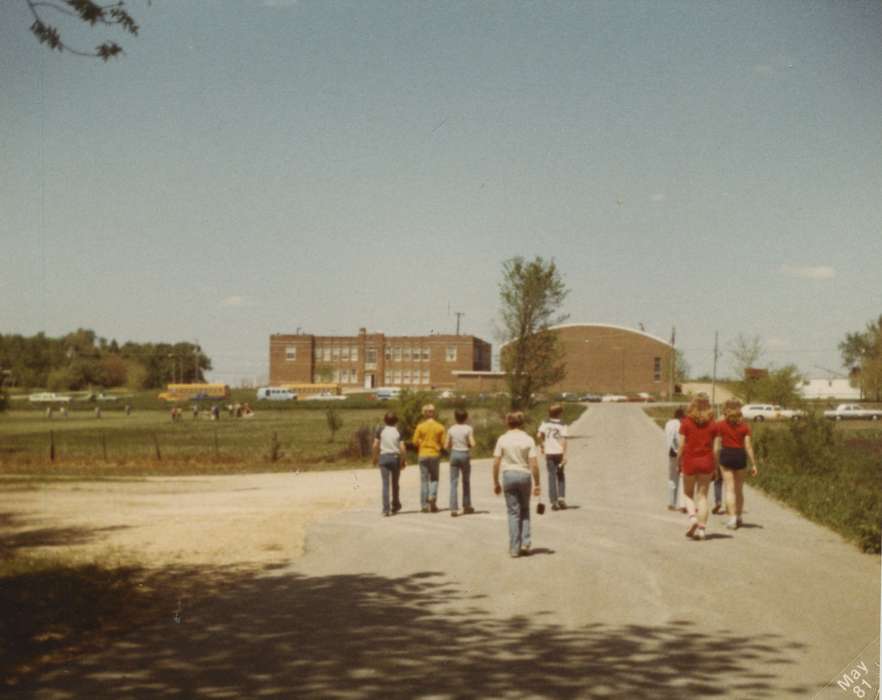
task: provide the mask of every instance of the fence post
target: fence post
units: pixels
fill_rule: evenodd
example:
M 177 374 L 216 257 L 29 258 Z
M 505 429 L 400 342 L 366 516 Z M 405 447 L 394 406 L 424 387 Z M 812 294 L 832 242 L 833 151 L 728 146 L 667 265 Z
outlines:
M 161 455 L 159 442 L 157 434 L 154 431 L 153 436 L 155 449 L 155 453 L 157 461 L 161 461 Z
M 274 431 L 272 437 L 271 449 L 270 456 L 271 462 L 276 462 L 278 458 L 279 446 L 277 438 L 277 432 Z
M 50 462 L 54 463 L 56 455 L 54 439 L 54 431 L 50 431 L 49 436 L 49 454 Z

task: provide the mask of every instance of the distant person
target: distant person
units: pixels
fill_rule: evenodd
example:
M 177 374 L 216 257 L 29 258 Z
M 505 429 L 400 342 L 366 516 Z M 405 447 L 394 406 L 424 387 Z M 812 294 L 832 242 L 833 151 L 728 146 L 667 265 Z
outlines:
M 199 418 L 200 410 L 199 405 L 194 403 L 192 406 L 192 415 L 194 420 L 198 419 Z
M 127 403 L 124 408 L 125 414 L 126 416 L 130 416 L 132 412 L 132 408 L 131 404 Z
M 393 515 L 401 510 L 402 506 L 400 500 L 400 472 L 406 465 L 406 448 L 400 432 L 397 428 L 398 418 L 394 412 L 387 412 L 384 417 L 385 426 L 378 431 L 373 441 L 372 448 L 373 465 L 379 466 L 382 484 L 382 511 L 383 517 Z M 391 504 L 390 501 L 390 482 L 391 484 Z
M 60 410 L 62 418 L 67 419 L 68 417 L 68 410 L 66 406 L 62 406 Z
M 94 414 L 96 419 L 101 419 L 102 415 L 102 411 L 100 406 L 96 406 L 94 410 Z
M 467 424 L 468 414 L 464 409 L 455 409 L 454 414 L 456 424 L 448 430 L 446 446 L 450 453 L 450 509 L 452 518 L 458 516 L 458 485 L 460 473 L 462 477 L 463 501 L 463 514 L 471 514 L 475 512 L 471 504 L 470 475 L 471 470 L 470 451 L 476 445 L 473 427 Z
M 751 466 L 750 474 L 755 477 L 758 473 L 751 438 L 751 428 L 743 419 L 741 411 L 742 403 L 735 398 L 724 403 L 724 417 L 717 424 L 719 438 L 717 443 L 718 451 L 718 460 L 725 484 L 726 508 L 729 518 L 725 526 L 730 529 L 741 527 L 744 498 L 743 487 L 748 460 Z
M 566 509 L 565 494 L 566 481 L 565 476 L 565 467 L 567 463 L 567 451 L 568 439 L 567 426 L 561 422 L 563 407 L 559 404 L 553 404 L 548 408 L 549 418 L 540 425 L 537 434 L 539 444 L 545 456 L 546 467 L 548 476 L 548 495 L 552 510 Z
M 523 430 L 524 416 L 522 412 L 511 412 L 506 417 L 508 431 L 498 438 L 494 451 L 493 473 L 494 493 L 498 495 L 504 492 L 508 517 L 509 541 L 509 551 L 511 558 L 529 554 L 532 546 L 530 514 L 531 479 L 532 477 L 532 495 L 540 497 L 540 479 L 537 457 L 538 453 L 535 441 Z M 500 470 L 503 478 L 500 485 Z
M 220 417 L 220 407 L 216 403 L 212 405 L 211 412 L 211 420 L 215 421 L 219 421 Z
M 46 408 L 45 414 L 46 418 L 52 420 L 53 410 L 51 406 L 50 406 Z
M 684 483 L 684 498 L 690 523 L 685 535 L 701 540 L 705 540 L 708 517 L 708 489 L 714 473 L 715 463 L 713 447 L 718 428 L 714 420 L 714 413 L 706 393 L 701 392 L 691 401 L 680 426 L 678 456 Z
M 676 408 L 673 417 L 666 422 L 664 429 L 668 460 L 668 483 L 669 499 L 668 510 L 674 511 L 678 510 L 678 499 L 681 476 L 678 455 L 680 424 L 686 412 L 681 408 Z
M 435 419 L 435 407 L 431 404 L 425 404 L 422 408 L 423 421 L 418 424 L 414 432 L 412 441 L 418 451 L 418 457 L 420 469 L 421 486 L 420 499 L 422 512 L 439 513 L 436 502 L 437 498 L 441 451 L 446 443 L 446 432 L 444 426 Z

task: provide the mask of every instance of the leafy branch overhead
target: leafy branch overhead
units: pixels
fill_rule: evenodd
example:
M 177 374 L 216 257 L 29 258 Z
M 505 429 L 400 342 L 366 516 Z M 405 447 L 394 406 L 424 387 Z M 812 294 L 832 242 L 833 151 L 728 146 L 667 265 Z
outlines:
M 122 53 L 122 47 L 114 41 L 105 41 L 90 51 L 74 48 L 63 41 L 56 21 L 68 17 L 81 21 L 93 27 L 97 25 L 119 29 L 133 36 L 137 36 L 139 27 L 125 8 L 122 1 L 106 4 L 100 4 L 90 0 L 58 0 L 54 1 L 24 0 L 34 19 L 30 29 L 41 44 L 45 44 L 51 49 L 79 56 L 100 58 L 105 61 Z

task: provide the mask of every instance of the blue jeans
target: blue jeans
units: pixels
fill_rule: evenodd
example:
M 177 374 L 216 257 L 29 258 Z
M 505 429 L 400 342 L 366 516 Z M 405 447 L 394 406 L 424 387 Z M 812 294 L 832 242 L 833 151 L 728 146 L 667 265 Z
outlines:
M 669 457 L 669 478 L 668 482 L 670 501 L 670 505 L 673 507 L 677 507 L 680 477 L 678 456 Z
M 520 548 L 531 545 L 530 512 L 530 502 L 532 479 L 530 473 L 517 470 L 507 470 L 502 472 L 502 485 L 507 508 L 510 544 L 510 552 L 517 552 Z
M 427 507 L 429 500 L 434 501 L 437 497 L 439 473 L 440 461 L 440 457 L 424 457 L 419 459 L 420 474 L 421 482 L 420 499 L 421 507 Z
M 560 465 L 562 458 L 561 454 L 553 455 L 546 455 L 546 464 L 548 476 L 549 499 L 551 504 L 555 504 L 557 501 L 565 498 L 565 477 L 564 468 Z
M 471 469 L 470 460 L 470 455 L 468 451 L 452 450 L 450 461 L 450 507 L 451 511 L 458 511 L 458 484 L 460 472 L 462 473 L 463 485 L 463 504 L 464 508 L 471 508 L 470 481 L 470 473 Z
M 379 457 L 379 465 L 382 482 L 382 500 L 383 512 L 387 513 L 391 512 L 390 505 L 390 483 L 391 481 L 392 501 L 392 506 L 396 511 L 401 508 L 399 488 L 400 470 L 400 456 L 397 454 L 381 454 Z

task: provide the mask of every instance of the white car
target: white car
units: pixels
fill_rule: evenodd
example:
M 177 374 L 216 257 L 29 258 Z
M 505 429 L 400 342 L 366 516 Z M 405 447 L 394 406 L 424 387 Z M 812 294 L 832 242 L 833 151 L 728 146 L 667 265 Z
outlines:
M 767 404 L 747 404 L 742 407 L 741 411 L 742 415 L 745 419 L 760 422 L 767 420 L 797 420 L 805 415 L 804 411 L 793 409 L 785 409 L 779 405 Z
M 601 402 L 625 402 L 628 400 L 628 396 L 622 395 L 606 394 L 601 397 Z
M 871 409 L 865 409 L 856 404 L 840 404 L 836 409 L 824 411 L 824 417 L 840 421 L 846 419 L 881 420 L 882 416 L 882 411 Z

